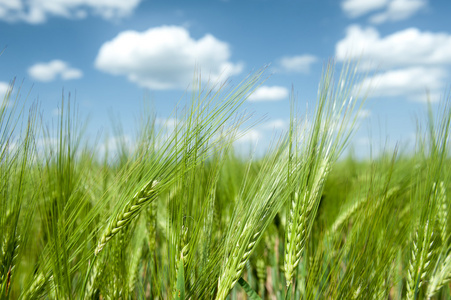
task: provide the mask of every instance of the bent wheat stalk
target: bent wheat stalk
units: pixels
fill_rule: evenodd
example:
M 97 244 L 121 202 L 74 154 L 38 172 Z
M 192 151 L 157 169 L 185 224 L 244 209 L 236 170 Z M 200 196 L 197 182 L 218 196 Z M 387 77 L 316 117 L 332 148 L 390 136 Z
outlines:
M 151 203 L 156 197 L 156 193 L 155 188 L 158 183 L 157 181 L 151 181 L 143 187 L 140 191 L 136 193 L 132 199 L 116 217 L 112 219 L 104 232 L 101 237 L 95 251 L 96 256 L 100 253 L 105 246 L 107 242 L 125 226 L 130 223 L 132 219 L 136 217 L 145 206 L 147 204 Z

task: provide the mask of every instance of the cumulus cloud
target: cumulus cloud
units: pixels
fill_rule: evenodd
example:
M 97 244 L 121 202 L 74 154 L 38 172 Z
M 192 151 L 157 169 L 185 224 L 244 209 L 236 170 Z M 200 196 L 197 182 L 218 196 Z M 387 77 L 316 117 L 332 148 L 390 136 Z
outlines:
M 351 18 L 355 18 L 377 11 L 379 12 L 373 15 L 369 19 L 370 23 L 380 24 L 389 21 L 397 21 L 407 19 L 419 11 L 427 6 L 427 0 L 344 0 L 341 4 L 342 10 Z
M 438 68 L 412 67 L 401 69 L 391 70 L 377 74 L 373 76 L 369 77 L 362 81 L 362 87 L 365 89 L 370 89 L 372 95 L 376 97 L 390 97 L 394 98 L 399 97 L 406 97 L 415 101 L 426 101 L 429 95 L 429 100 L 436 101 L 440 99 L 440 94 L 445 86 L 446 84 L 447 73 L 444 69 Z
M 53 60 L 46 63 L 38 63 L 32 66 L 28 70 L 28 74 L 34 79 L 38 81 L 49 82 L 54 80 L 60 78 L 64 80 L 68 80 L 82 78 L 83 74 L 81 70 L 70 67 L 68 63 L 60 60 Z
M 258 88 L 249 96 L 248 100 L 251 101 L 257 102 L 258 101 L 278 101 L 286 99 L 288 97 L 289 93 L 288 89 L 284 87 L 280 86 L 262 86 Z
M 125 134 L 121 135 L 113 136 L 108 138 L 102 143 L 100 145 L 98 149 L 98 153 L 99 157 L 104 158 L 107 153 L 109 158 L 114 158 L 119 156 L 125 154 L 132 152 L 136 149 L 136 143 L 133 143 L 133 140 L 131 136 Z
M 283 71 L 291 72 L 295 72 L 308 73 L 312 64 L 318 61 L 318 57 L 311 55 L 301 55 L 299 56 L 290 56 L 282 57 L 280 60 L 280 66 Z
M 49 16 L 54 16 L 75 19 L 83 18 L 90 14 L 96 15 L 106 19 L 110 19 L 121 18 L 130 15 L 139 4 L 141 0 L 55 0 L 0 0 L 0 20 L 11 22 L 25 22 L 33 24 L 37 24 L 45 22 Z
M 0 82 L 0 101 L 2 101 L 6 93 L 9 89 L 10 85 L 8 83 L 4 82 Z
M 363 120 L 368 118 L 371 117 L 372 114 L 370 110 L 366 109 L 362 109 L 358 111 L 357 115 L 357 119 Z
M 254 127 L 246 130 L 247 131 L 239 131 L 237 134 L 238 137 L 237 142 L 240 143 L 248 143 L 255 144 L 261 141 L 266 142 L 270 141 L 268 134 L 272 133 L 275 134 L 279 134 L 288 128 L 289 122 L 283 119 L 275 119 L 262 123 L 258 124 Z
M 209 79 L 213 81 L 240 73 L 243 65 L 233 63 L 229 61 L 231 54 L 229 45 L 208 34 L 198 40 L 192 38 L 186 28 L 175 26 L 160 26 L 143 32 L 131 31 L 124 31 L 111 40 L 102 44 L 95 61 L 96 68 L 107 73 L 126 76 L 132 82 L 144 87 L 160 90 L 178 88 L 186 88 L 188 84 L 192 83 L 193 73 L 199 67 L 204 81 Z
M 380 13 L 374 15 L 370 17 L 369 21 L 372 23 L 377 24 L 383 23 L 389 21 L 397 21 L 407 19 L 413 15 L 417 12 L 426 7 L 427 2 L 423 0 L 392 0 L 387 6 L 386 10 Z
M 239 131 L 237 134 L 238 138 L 236 141 L 236 143 L 243 144 L 257 144 L 262 138 L 262 134 L 259 130 L 255 129 L 249 129 L 245 131 Z
M 4 82 L 0 82 L 0 110 L 4 109 L 9 106 L 9 99 L 7 99 L 5 98 L 6 94 L 9 90 L 10 89 L 10 85 L 8 83 Z M 0 151 L 1 153 L 1 149 L 0 147 Z
M 366 14 L 370 12 L 384 8 L 389 2 L 389 0 L 346 0 L 341 2 L 341 6 L 342 10 L 350 17 L 353 18 L 361 16 Z
M 347 28 L 346 37 L 337 43 L 335 53 L 338 60 L 358 59 L 362 70 L 373 70 L 377 68 L 383 71 L 368 78 L 363 82 L 365 86 L 373 86 L 373 95 L 396 97 L 406 96 L 411 99 L 418 100 L 426 100 L 425 92 L 427 88 L 430 92 L 431 100 L 437 100 L 445 87 L 449 74 L 447 67 L 451 64 L 451 34 L 445 33 L 422 32 L 416 28 L 410 28 L 382 37 L 374 27 L 363 28 L 357 25 L 353 25 Z
M 288 123 L 286 120 L 282 119 L 275 119 L 264 123 L 260 125 L 260 128 L 268 130 L 271 130 L 275 129 L 276 130 L 285 129 L 288 127 Z
M 394 33 L 385 37 L 381 37 L 378 31 L 373 27 L 363 28 L 358 25 L 353 25 L 347 28 L 346 37 L 337 43 L 335 53 L 338 60 L 345 60 L 351 58 L 359 58 L 365 67 L 370 65 L 381 64 L 377 67 L 390 67 L 409 66 L 414 64 L 429 65 L 441 65 L 451 63 L 451 34 L 445 33 L 422 32 L 416 28 L 410 28 L 400 31 Z

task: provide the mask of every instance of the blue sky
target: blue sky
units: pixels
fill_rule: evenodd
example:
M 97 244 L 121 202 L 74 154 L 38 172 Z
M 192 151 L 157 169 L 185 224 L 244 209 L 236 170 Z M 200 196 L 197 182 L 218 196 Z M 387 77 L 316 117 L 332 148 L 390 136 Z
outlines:
M 229 78 L 235 84 L 251 72 L 269 64 L 268 73 L 273 74 L 246 104 L 246 109 L 254 113 L 256 120 L 265 115 L 265 121 L 247 133 L 241 142 L 266 144 L 273 129 L 283 130 L 287 126 L 289 117 L 289 95 L 292 85 L 300 107 L 315 101 L 317 88 L 323 66 L 330 58 L 334 58 L 338 66 L 347 58 L 360 58 L 362 74 L 369 71 L 369 77 L 363 82 L 365 86 L 372 82 L 371 94 L 361 115 L 361 125 L 352 142 L 359 155 L 364 156 L 368 153 L 370 135 L 376 151 L 385 145 L 392 147 L 397 143 L 413 145 L 415 132 L 415 117 L 424 115 L 427 89 L 436 108 L 451 82 L 451 2 L 447 0 L 301 0 L 239 0 L 218 1 L 96 0 L 0 0 L 0 48 L 5 48 L 0 58 L 0 98 L 4 93 L 9 82 L 16 77 L 16 87 L 21 86 L 21 97 L 30 101 L 39 100 L 45 121 L 56 117 L 63 93 L 76 99 L 81 116 L 89 118 L 88 134 L 95 138 L 98 132 L 114 135 L 111 129 L 111 119 L 123 121 L 125 138 L 132 135 L 144 101 L 151 101 L 160 120 L 168 118 L 192 81 L 195 66 L 201 69 L 202 78 Z

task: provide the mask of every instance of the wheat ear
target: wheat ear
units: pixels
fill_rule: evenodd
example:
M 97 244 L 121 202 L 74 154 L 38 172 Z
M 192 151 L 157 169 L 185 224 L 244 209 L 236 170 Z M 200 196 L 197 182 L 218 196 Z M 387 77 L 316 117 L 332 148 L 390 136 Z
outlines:
M 451 280 L 451 252 L 446 258 L 440 269 L 433 276 L 432 275 L 428 286 L 427 293 L 427 298 L 430 299 L 449 281 Z
M 106 229 L 102 235 L 97 246 L 95 250 L 96 257 L 102 250 L 105 246 L 107 242 L 125 226 L 131 222 L 140 212 L 147 204 L 151 202 L 155 199 L 156 195 L 155 186 L 159 183 L 156 181 L 151 181 L 143 187 L 140 191 L 135 194 L 131 200 L 117 216 L 110 221 Z
M 447 240 L 447 234 L 448 212 L 448 208 L 446 196 L 445 187 L 443 181 L 439 185 L 438 189 L 434 184 L 434 191 L 436 195 L 436 199 L 438 199 L 439 208 L 438 213 L 438 220 L 440 228 L 442 243 L 445 244 Z
M 28 300 L 31 299 L 38 299 L 41 293 L 43 292 L 46 281 L 45 277 L 42 272 L 38 275 L 34 275 L 33 282 L 26 292 L 23 294 L 22 299 Z
M 18 250 L 20 243 L 20 236 L 9 237 L 9 236 L 3 241 L 0 258 L 1 260 L 0 271 L 1 269 L 0 278 L 0 286 L 5 289 L 3 290 L 7 296 L 8 295 L 8 291 L 12 281 L 13 273 L 15 269 L 16 265 L 15 265 L 18 254 Z
M 223 273 L 219 278 L 218 283 L 218 292 L 215 300 L 224 300 L 241 276 L 245 265 L 249 258 L 260 235 L 260 231 L 256 233 L 249 238 L 249 233 L 247 232 L 251 226 L 246 224 L 240 236 L 236 245 L 233 250 L 231 258 L 226 260 L 226 267 Z
M 413 241 L 413 247 L 411 255 L 407 277 L 407 299 L 415 299 L 417 294 L 419 293 L 419 289 L 422 285 L 426 278 L 430 263 L 431 262 L 433 241 L 431 241 L 433 237 L 433 231 L 431 231 L 430 236 L 428 233 L 429 221 L 426 221 L 426 225 L 424 227 L 424 232 L 422 236 L 422 241 L 419 240 L 418 232 L 416 232 L 415 237 Z
M 306 226 L 307 212 L 305 208 L 305 201 L 298 202 L 298 195 L 296 192 L 294 201 L 292 203 L 290 210 L 289 222 L 287 228 L 287 242 L 286 246 L 284 266 L 284 270 L 286 281 L 288 287 L 294 277 L 294 272 L 300 260 L 302 252 L 304 248 L 305 243 L 306 231 Z M 301 206 L 299 210 L 297 206 Z
M 264 297 L 265 292 L 266 272 L 266 266 L 265 262 L 263 258 L 259 258 L 257 261 L 256 268 L 258 281 L 259 287 L 259 295 L 260 297 Z
M 307 239 L 309 238 L 311 226 L 311 221 L 315 218 L 316 210 L 319 204 L 324 183 L 325 180 L 329 172 L 330 164 L 330 157 L 325 157 L 323 161 L 320 164 L 314 179 L 310 190 L 302 191 L 302 195 L 300 196 L 296 193 L 290 209 L 290 214 L 288 220 L 284 269 L 287 287 L 290 285 L 295 275 L 295 271 L 299 263 Z
M 148 242 L 149 252 L 153 254 L 156 247 L 156 228 L 157 230 L 156 223 L 156 212 L 157 208 L 156 206 L 156 202 L 152 202 L 147 208 L 147 215 L 146 213 L 147 219 L 146 217 L 147 222 L 148 238 Z
M 98 259 L 95 260 L 90 262 L 90 264 L 93 263 L 92 270 L 90 271 L 89 278 L 87 282 L 87 284 L 85 294 L 85 299 L 89 299 L 93 298 L 97 288 L 97 279 L 101 277 L 103 270 L 100 266 L 102 262 Z

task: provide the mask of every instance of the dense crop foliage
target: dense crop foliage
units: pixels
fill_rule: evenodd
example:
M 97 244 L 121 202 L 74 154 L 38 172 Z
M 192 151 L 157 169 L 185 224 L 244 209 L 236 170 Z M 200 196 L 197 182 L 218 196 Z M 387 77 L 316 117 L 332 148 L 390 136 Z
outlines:
M 451 106 L 449 97 L 436 111 L 431 109 L 424 129 L 419 123 L 416 150 L 412 155 L 390 153 L 362 162 L 350 157 L 337 162 L 354 128 L 361 102 L 351 66 L 346 66 L 335 83 L 333 70 L 329 65 L 323 75 L 314 111 L 307 116 L 296 116 L 294 101 L 289 129 L 286 135 L 275 141 L 264 157 L 248 160 L 234 153 L 233 142 L 242 132 L 246 117 L 239 114 L 239 107 L 260 83 L 261 71 L 235 87 L 217 86 L 210 89 L 202 87 L 192 94 L 190 104 L 175 116 L 176 122 L 160 125 L 152 115 L 143 115 L 140 130 L 132 147 L 119 139 L 114 156 L 103 153 L 99 146 L 89 146 L 71 105 L 63 102 L 61 118 L 55 131 L 40 123 L 35 106 L 27 113 L 9 91 L 0 106 L 0 299 L 233 299 L 241 299 L 244 295 L 254 299 L 450 299 L 451 262 L 450 233 L 451 182 L 450 137 Z

